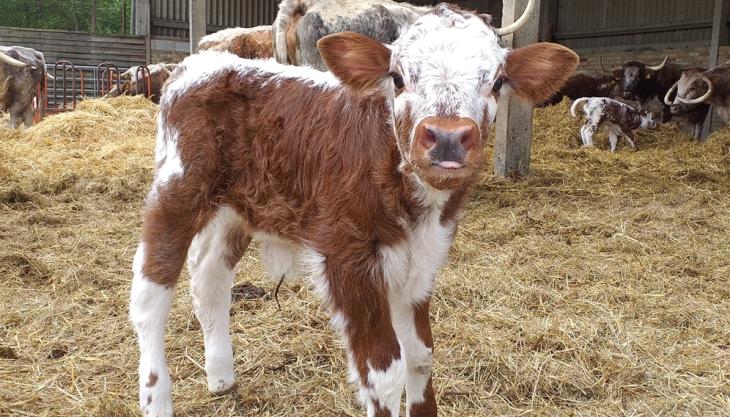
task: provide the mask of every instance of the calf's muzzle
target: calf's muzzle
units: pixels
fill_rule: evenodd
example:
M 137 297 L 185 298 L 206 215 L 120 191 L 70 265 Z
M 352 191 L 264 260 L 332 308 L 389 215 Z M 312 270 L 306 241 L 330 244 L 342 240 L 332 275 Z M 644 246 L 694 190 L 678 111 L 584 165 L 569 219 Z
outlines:
M 478 126 L 470 119 L 464 118 L 440 118 L 430 117 L 423 120 L 416 129 L 416 140 L 423 149 L 432 166 L 448 169 L 459 169 L 464 167 L 470 152 L 480 142 Z

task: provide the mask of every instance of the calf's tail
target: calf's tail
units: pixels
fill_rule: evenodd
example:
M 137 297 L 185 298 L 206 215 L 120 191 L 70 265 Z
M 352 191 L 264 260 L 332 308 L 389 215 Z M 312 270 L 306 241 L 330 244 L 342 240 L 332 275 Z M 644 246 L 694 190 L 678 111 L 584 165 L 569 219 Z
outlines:
M 577 99 L 576 99 L 571 106 L 570 111 L 572 116 L 576 118 L 576 110 L 580 104 L 589 100 L 591 98 L 587 97 L 582 97 Z

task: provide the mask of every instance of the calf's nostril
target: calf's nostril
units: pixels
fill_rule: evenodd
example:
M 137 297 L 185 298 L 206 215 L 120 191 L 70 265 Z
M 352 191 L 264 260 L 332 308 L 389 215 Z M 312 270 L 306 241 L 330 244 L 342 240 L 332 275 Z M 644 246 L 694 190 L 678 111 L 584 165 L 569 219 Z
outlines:
M 422 143 L 426 148 L 430 148 L 436 145 L 438 133 L 436 129 L 430 125 L 426 125 L 424 128 L 424 132 L 421 139 Z
M 473 147 L 474 141 L 473 136 L 473 132 L 470 130 L 466 130 L 468 131 L 463 132 L 459 140 L 461 145 L 464 149 L 468 151 L 469 150 Z

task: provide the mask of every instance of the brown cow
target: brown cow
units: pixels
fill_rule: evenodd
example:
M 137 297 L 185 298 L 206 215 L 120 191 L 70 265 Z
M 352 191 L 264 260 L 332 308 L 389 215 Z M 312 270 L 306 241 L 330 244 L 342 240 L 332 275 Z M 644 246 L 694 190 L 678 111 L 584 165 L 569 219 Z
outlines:
M 273 57 L 272 40 L 272 26 L 269 25 L 250 28 L 232 28 L 224 29 L 206 36 L 201 39 L 198 45 L 199 51 L 210 50 L 210 51 L 229 52 L 242 58 L 251 59 L 264 59 Z
M 595 77 L 584 74 L 575 74 L 568 79 L 565 84 L 560 90 L 544 103 L 540 106 L 553 105 L 560 103 L 565 96 L 573 100 L 584 97 L 612 97 L 619 94 L 620 86 L 613 76 L 605 75 Z
M 262 60 L 244 60 L 230 54 L 204 53 L 183 60 L 167 85 L 160 105 L 153 186 L 145 202 L 141 239 L 133 263 L 130 315 L 140 343 L 139 402 L 145 417 L 172 416 L 171 383 L 164 354 L 164 330 L 176 283 L 187 256 L 194 310 L 203 331 L 208 389 L 216 394 L 231 389 L 235 381 L 229 322 L 232 281 L 235 267 L 252 239 L 259 239 L 265 269 L 275 278 L 295 276 L 299 271 L 310 278 L 330 310 L 334 327 L 343 333 L 351 372 L 369 416 L 398 416 L 404 387 L 408 416 L 433 417 L 438 413 L 431 378 L 433 344 L 428 310 L 435 277 L 445 261 L 467 197 L 483 165 L 484 148 L 500 95 L 512 93 L 531 103 L 542 102 L 559 87 L 579 63 L 577 55 L 561 45 L 543 43 L 512 50 L 500 46 L 498 33 L 514 32 L 524 20 L 499 31 L 474 14 L 444 3 L 420 19 L 390 47 L 352 31 L 322 37 L 318 47 L 331 73 Z
M 694 105 L 701 104 L 713 105 L 721 119 L 726 123 L 730 123 L 730 60 L 724 64 L 712 68 L 708 70 L 702 71 L 695 69 L 690 69 L 683 72 L 681 78 L 674 85 L 665 97 L 665 104 L 671 105 L 677 111 L 690 108 Z M 673 103 L 669 100 L 675 89 L 677 93 Z
M 623 98 L 627 100 L 637 100 L 642 107 L 651 99 L 655 98 L 661 101 L 667 92 L 676 81 L 680 78 L 682 70 L 679 65 L 671 63 L 667 63 L 668 55 L 659 65 L 651 66 L 640 62 L 634 61 L 627 62 L 620 67 L 612 70 L 615 79 L 621 83 Z M 662 117 L 662 122 L 666 123 L 671 121 L 671 114 L 669 106 L 664 106 Z

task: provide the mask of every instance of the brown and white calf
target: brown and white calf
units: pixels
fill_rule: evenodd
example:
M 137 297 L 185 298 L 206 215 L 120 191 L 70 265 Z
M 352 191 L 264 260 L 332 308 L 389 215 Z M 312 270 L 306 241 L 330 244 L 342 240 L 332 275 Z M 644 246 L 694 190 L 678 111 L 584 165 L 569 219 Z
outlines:
M 207 35 L 200 40 L 198 46 L 199 51 L 209 50 L 210 51 L 229 52 L 242 58 L 253 59 L 265 59 L 273 57 L 272 26 L 267 25 L 248 28 L 229 28 Z
M 510 51 L 500 46 L 496 30 L 477 15 L 443 4 L 417 21 L 399 40 L 388 46 L 358 33 L 344 32 L 324 37 L 318 47 L 332 73 L 256 60 L 245 60 L 226 53 L 205 53 L 188 57 L 173 74 L 160 103 L 154 182 L 145 203 L 141 239 L 133 263 L 130 315 L 140 343 L 139 402 L 145 416 L 172 416 L 171 385 L 164 353 L 164 329 L 178 278 L 187 256 L 194 310 L 203 331 L 208 389 L 216 394 L 234 387 L 234 367 L 229 327 L 229 312 L 234 268 L 252 239 L 260 240 L 264 268 L 274 279 L 302 274 L 311 280 L 332 315 L 332 323 L 346 341 L 351 374 L 369 416 L 398 416 L 403 388 L 409 416 L 436 416 L 436 404 L 431 378 L 433 340 L 428 316 L 430 299 L 438 269 L 445 262 L 465 201 L 483 163 L 483 150 L 500 94 L 513 93 L 530 103 L 540 103 L 556 91 L 579 63 L 576 54 L 561 45 L 541 43 Z
M 640 128 L 647 129 L 655 129 L 657 125 L 653 114 L 645 110 L 637 110 L 626 104 L 613 99 L 600 97 L 586 97 L 574 101 L 570 109 L 572 116 L 576 117 L 576 109 L 584 102 L 583 110 L 586 117 L 585 123 L 581 128 L 581 138 L 584 146 L 593 146 L 593 135 L 602 127 L 608 130 L 611 153 L 615 151 L 619 137 L 624 137 L 631 147 L 635 149 L 633 131 Z

